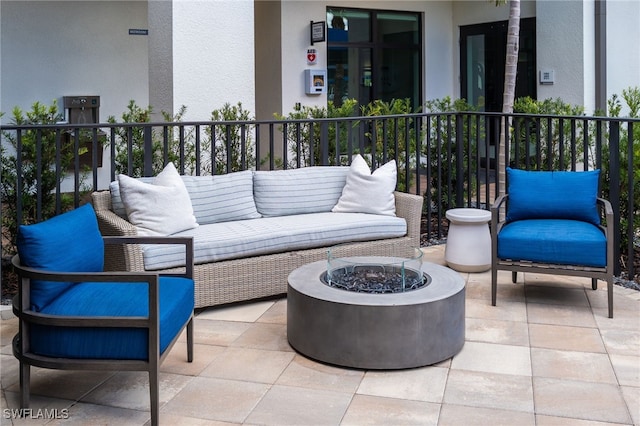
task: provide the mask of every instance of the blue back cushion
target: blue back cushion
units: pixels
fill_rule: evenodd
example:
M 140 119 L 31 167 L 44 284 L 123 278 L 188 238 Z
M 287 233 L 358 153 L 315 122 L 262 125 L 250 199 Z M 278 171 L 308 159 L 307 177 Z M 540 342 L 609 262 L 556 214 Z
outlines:
M 526 219 L 560 219 L 579 220 L 599 225 L 600 219 L 596 202 L 600 170 L 579 172 L 555 171 L 527 171 L 507 168 L 508 188 L 509 200 L 508 198 L 507 221 L 512 221 Z
M 104 264 L 104 246 L 102 237 L 100 233 L 94 209 L 89 203 L 72 211 L 61 214 L 50 219 L 33 225 L 21 225 L 18 230 L 17 243 L 18 254 L 22 265 L 30 267 L 49 271 L 72 272 L 102 272 Z M 31 309 L 41 311 L 44 307 L 74 284 L 70 282 L 56 282 L 33 280 L 31 284 Z

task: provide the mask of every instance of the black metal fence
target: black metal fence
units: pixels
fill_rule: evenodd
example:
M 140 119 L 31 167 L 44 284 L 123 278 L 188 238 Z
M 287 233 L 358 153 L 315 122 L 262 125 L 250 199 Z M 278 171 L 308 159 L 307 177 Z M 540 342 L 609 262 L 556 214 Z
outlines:
M 640 244 L 640 119 L 577 116 L 505 115 L 497 113 L 417 113 L 401 115 L 300 120 L 136 123 L 71 125 L 67 124 L 2 126 L 2 167 L 3 240 L 6 244 L 17 224 L 39 221 L 85 202 L 89 192 L 106 188 L 119 172 L 134 176 L 152 176 L 171 160 L 181 173 L 195 175 L 220 174 L 249 169 L 281 169 L 320 165 L 348 165 L 353 154 L 361 153 L 375 169 L 392 158 L 398 162 L 398 190 L 425 195 L 424 231 L 435 238 L 444 237 L 444 214 L 447 209 L 457 207 L 488 208 L 507 183 L 499 179 L 506 166 L 534 170 L 577 170 L 598 169 L 602 171 L 601 194 L 612 202 L 616 219 L 618 260 L 617 271 L 633 278 L 637 273 L 633 260 Z M 507 149 L 497 155 L 501 132 Z

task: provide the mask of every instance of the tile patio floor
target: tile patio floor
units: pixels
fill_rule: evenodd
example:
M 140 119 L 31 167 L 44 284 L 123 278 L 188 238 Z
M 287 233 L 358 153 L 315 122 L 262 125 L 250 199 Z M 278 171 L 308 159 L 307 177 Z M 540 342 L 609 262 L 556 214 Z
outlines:
M 412 425 L 640 425 L 640 292 L 615 286 L 615 319 L 607 319 L 605 288 L 592 292 L 589 280 L 526 274 L 526 286 L 511 284 L 509 272 L 501 276 L 497 307 L 490 306 L 490 273 L 462 274 L 466 280 L 466 342 L 461 352 L 452 359 L 433 366 L 401 371 L 366 371 L 338 368 L 311 361 L 293 351 L 286 340 L 286 299 L 202 311 L 197 315 L 195 326 L 195 362 L 187 364 L 185 344 L 177 344 L 161 369 L 161 424 L 180 425 L 265 424 L 272 425 L 361 425 L 365 424 Z M 15 319 L 1 321 L 1 424 L 142 425 L 149 423 L 147 378 L 145 373 L 75 372 L 32 369 L 32 408 L 68 409 L 68 420 L 8 420 L 5 409 L 18 407 L 18 364 L 11 354 L 10 341 L 18 326 Z M 443 246 L 426 248 L 426 260 L 443 264 Z

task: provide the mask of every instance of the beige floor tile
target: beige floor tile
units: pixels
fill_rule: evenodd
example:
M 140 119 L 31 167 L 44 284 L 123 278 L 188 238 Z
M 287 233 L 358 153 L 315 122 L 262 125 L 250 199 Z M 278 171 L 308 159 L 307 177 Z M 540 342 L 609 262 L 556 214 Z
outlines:
M 365 373 L 360 370 L 336 367 L 314 361 L 300 355 L 296 355 L 292 362 L 289 364 L 275 384 L 282 385 L 335 391 L 353 393 L 357 390 L 363 378 Z
M 194 353 L 192 362 L 187 362 L 187 348 L 185 342 L 177 342 L 160 367 L 161 372 L 194 376 L 199 375 L 212 361 L 215 356 L 225 350 L 226 347 L 209 345 L 194 344 Z
M 595 421 L 585 420 L 572 418 L 540 415 L 535 416 L 537 426 L 620 426 L 620 424 L 618 423 Z
M 232 346 L 250 348 L 280 351 L 293 351 L 287 340 L 286 331 L 286 325 L 280 324 L 254 323 L 237 339 L 232 344 Z
M 177 395 L 161 408 L 161 412 L 169 412 L 175 415 L 196 418 L 238 423 L 242 423 L 256 406 L 269 389 L 270 385 L 204 377 L 196 377 L 187 384 Z
M 612 384 L 598 383 L 539 377 L 533 377 L 534 398 L 537 414 L 597 421 L 630 424 L 631 420 L 624 400 L 618 387 Z
M 6 389 L 16 385 L 19 383 L 19 363 L 17 359 L 12 355 L 6 355 L 2 354 L 4 355 L 0 355 L 0 389 Z
M 150 399 L 148 373 L 144 372 L 124 371 L 126 372 L 119 372 L 82 398 L 82 402 L 91 403 L 129 409 L 142 410 L 150 410 Z M 160 373 L 160 404 L 161 406 L 172 398 L 191 381 L 194 377 L 165 373 Z
M 84 396 L 90 391 L 103 383 L 116 373 L 109 371 L 83 371 L 55 370 L 33 367 L 31 369 L 31 396 L 35 395 L 70 400 L 78 400 Z M 19 383 L 16 383 L 8 389 L 14 392 L 19 392 Z
M 263 323 L 286 324 L 287 316 L 287 301 L 288 300 L 284 299 L 279 300 L 262 315 L 257 321 Z
M 252 424 L 285 425 L 337 425 L 343 417 L 352 398 L 352 394 L 312 389 L 275 385 L 266 394 L 247 418 L 245 423 Z
M 392 371 L 367 371 L 357 391 L 357 394 L 393 398 L 439 403 L 442 402 L 443 395 L 447 378 L 448 369 L 436 367 L 424 367 L 415 369 Z
M 438 422 L 438 426 L 484 425 L 491 426 L 536 426 L 534 414 L 529 412 L 522 412 L 506 410 L 449 404 L 443 404 Z
M 474 281 L 475 280 L 467 280 L 465 287 L 465 295 L 467 300 L 472 299 L 477 299 L 485 301 L 490 301 L 491 294 L 491 290 L 490 283 Z
M 628 386 L 640 388 L 640 355 L 636 356 L 626 356 L 613 354 L 609 356 L 617 378 L 618 382 L 621 386 Z M 640 395 L 640 390 L 638 392 Z
M 500 344 L 522 346 L 528 346 L 529 342 L 528 328 L 526 323 L 521 322 L 471 318 L 466 318 L 465 331 L 466 331 L 465 338 L 468 341 L 486 342 Z
M 530 359 L 529 348 L 520 346 L 494 344 L 481 342 L 473 342 L 467 341 L 461 351 L 453 359 L 451 367 L 452 370 L 465 370 L 492 373 L 506 374 L 526 376 L 531 376 L 531 363 Z
M 602 330 L 613 330 L 615 329 L 640 331 L 640 303 L 634 302 L 635 306 L 634 309 L 620 309 L 618 306 L 618 299 L 614 299 L 614 318 L 608 318 L 608 310 L 606 308 L 593 308 L 594 316 L 598 327 Z M 622 300 L 630 300 L 627 298 L 619 297 Z
M 413 401 L 390 398 L 377 397 L 364 395 L 355 395 L 341 423 L 341 426 L 378 425 L 421 425 L 425 426 L 432 425 L 438 425 L 438 418 L 441 405 L 433 403 L 420 401 Z
M 592 311 L 587 307 L 581 306 L 558 305 L 538 303 L 527 303 L 527 311 L 529 323 L 547 324 L 595 328 L 597 326 Z
M 17 318 L 11 318 L 13 319 L 0 320 L 0 346 L 7 346 L 10 348 L 11 343 L 19 328 Z
M 616 384 L 617 380 L 611 363 L 607 354 L 535 348 L 531 348 L 531 355 L 533 376 L 602 383 Z
M 623 396 L 626 403 L 634 425 L 640 425 L 640 389 L 637 387 L 622 386 L 621 389 Z
M 194 325 L 194 342 L 197 344 L 203 344 L 224 346 L 228 346 L 250 328 L 252 324 L 241 322 L 210 320 L 196 318 Z
M 424 252 L 423 262 L 429 262 L 441 265 L 447 265 L 444 259 L 445 245 L 443 244 L 441 245 L 434 245 L 420 248 Z
M 66 399 L 45 397 L 32 393 L 30 401 L 30 408 L 35 411 L 42 410 L 46 410 L 55 414 L 48 417 L 63 417 L 65 412 L 70 412 L 70 407 L 79 405 L 74 401 Z M 15 426 L 30 426 L 47 424 L 51 419 L 25 417 L 18 418 L 17 415 L 12 414 L 19 410 L 20 404 L 20 393 L 7 391 L 5 393 L 7 408 L 10 410 L 9 415 L 11 421 L 7 423 L 1 416 L 0 424 L 5 425 L 5 423 Z M 147 418 L 150 416 L 147 412 Z M 80 410 L 79 414 L 82 414 Z
M 525 296 L 528 303 L 533 303 L 569 306 L 589 307 L 589 302 L 586 296 L 584 288 L 573 285 L 569 285 L 564 283 L 557 283 L 553 281 L 544 286 L 537 282 L 534 284 L 527 282 L 525 286 Z
M 605 349 L 599 331 L 593 328 L 575 327 L 555 325 L 539 324 L 529 324 L 529 329 L 530 343 L 531 347 L 576 351 L 604 353 Z
M 195 418 L 186 416 L 182 416 L 171 413 L 168 413 L 161 410 L 160 417 L 160 424 L 163 425 L 195 426 L 230 426 L 237 425 L 237 423 L 226 422 L 222 421 Z
M 609 330 L 601 330 L 601 335 L 608 353 L 613 354 L 620 355 L 637 356 L 640 352 L 640 330 L 618 330 L 613 329 Z
M 606 309 L 608 306 L 608 295 L 607 286 L 606 282 L 598 281 L 598 289 L 594 291 L 589 286 L 585 292 L 588 299 L 592 308 L 597 308 Z M 629 309 L 628 305 L 629 306 L 635 302 L 632 300 L 625 301 L 622 299 L 628 299 L 621 295 L 617 295 L 615 288 L 619 286 L 614 286 L 614 310 L 619 301 L 620 309 Z
M 565 285 L 570 287 L 579 288 L 586 288 L 591 289 L 591 278 L 584 277 L 565 275 L 542 274 L 536 273 L 524 273 L 524 281 L 529 284 L 536 285 L 554 287 Z
M 149 411 L 143 411 L 113 407 L 96 404 L 79 403 L 70 407 L 68 411 L 68 418 L 65 419 L 61 418 L 47 423 L 47 425 L 75 425 L 79 426 L 94 425 L 118 425 L 129 426 L 142 425 L 151 420 Z M 159 420 L 163 420 L 161 415 Z
M 530 413 L 534 413 L 533 393 L 531 377 L 526 376 L 459 370 L 452 369 L 449 374 L 445 391 L 443 405 L 451 404 L 505 410 L 518 411 Z
M 0 347 L 0 355 L 11 355 L 13 354 L 11 345 L 7 345 Z
M 498 300 L 496 306 L 492 306 L 489 297 L 485 300 L 479 299 L 471 299 L 467 298 L 465 307 L 466 311 L 465 314 L 466 318 L 476 318 L 491 319 L 508 321 L 527 322 L 527 307 L 524 301 Z
M 202 376 L 236 380 L 240 380 L 263 383 L 273 384 L 291 362 L 295 355 L 291 352 L 271 351 L 257 349 L 229 347 L 213 359 L 208 367 L 202 372 Z
M 220 307 L 208 308 L 198 313 L 197 318 L 201 319 L 246 322 L 254 322 L 270 308 L 274 305 L 275 301 L 265 301 L 259 302 L 242 304 L 225 307 Z

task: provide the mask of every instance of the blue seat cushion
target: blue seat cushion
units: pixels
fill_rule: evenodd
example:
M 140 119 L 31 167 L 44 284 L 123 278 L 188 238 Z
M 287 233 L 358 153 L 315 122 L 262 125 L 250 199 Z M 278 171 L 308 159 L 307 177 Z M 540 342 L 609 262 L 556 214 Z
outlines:
M 606 267 L 607 247 L 606 238 L 602 230 L 597 226 L 587 222 L 559 219 L 534 219 L 511 222 L 505 225 L 498 234 L 498 257 L 503 259 L 583 266 Z
M 68 328 L 33 324 L 31 328 L 31 349 L 34 353 L 46 356 L 87 359 L 105 359 L 148 360 L 148 334 L 146 329 L 124 328 Z M 108 283 L 86 282 L 77 284 L 46 306 L 41 312 L 47 314 L 95 317 L 102 316 L 148 316 L 148 292 L 146 283 Z M 192 313 L 194 308 L 194 285 L 191 279 L 176 277 L 160 277 L 160 352 L 163 353 Z
M 563 219 L 580 220 L 596 224 L 600 224 L 600 218 L 596 202 L 597 198 L 600 170 L 579 172 L 561 171 L 529 171 L 507 168 L 508 188 L 509 199 L 508 197 L 507 218 L 508 222 L 525 219 Z
M 22 265 L 48 271 L 73 272 L 102 272 L 104 263 L 104 244 L 98 225 L 94 209 L 90 203 L 42 222 L 30 225 L 21 225 L 18 230 L 17 241 L 17 248 L 20 259 Z M 54 282 L 38 280 L 33 280 L 31 284 L 31 310 L 41 311 L 47 304 L 74 285 L 69 282 Z

